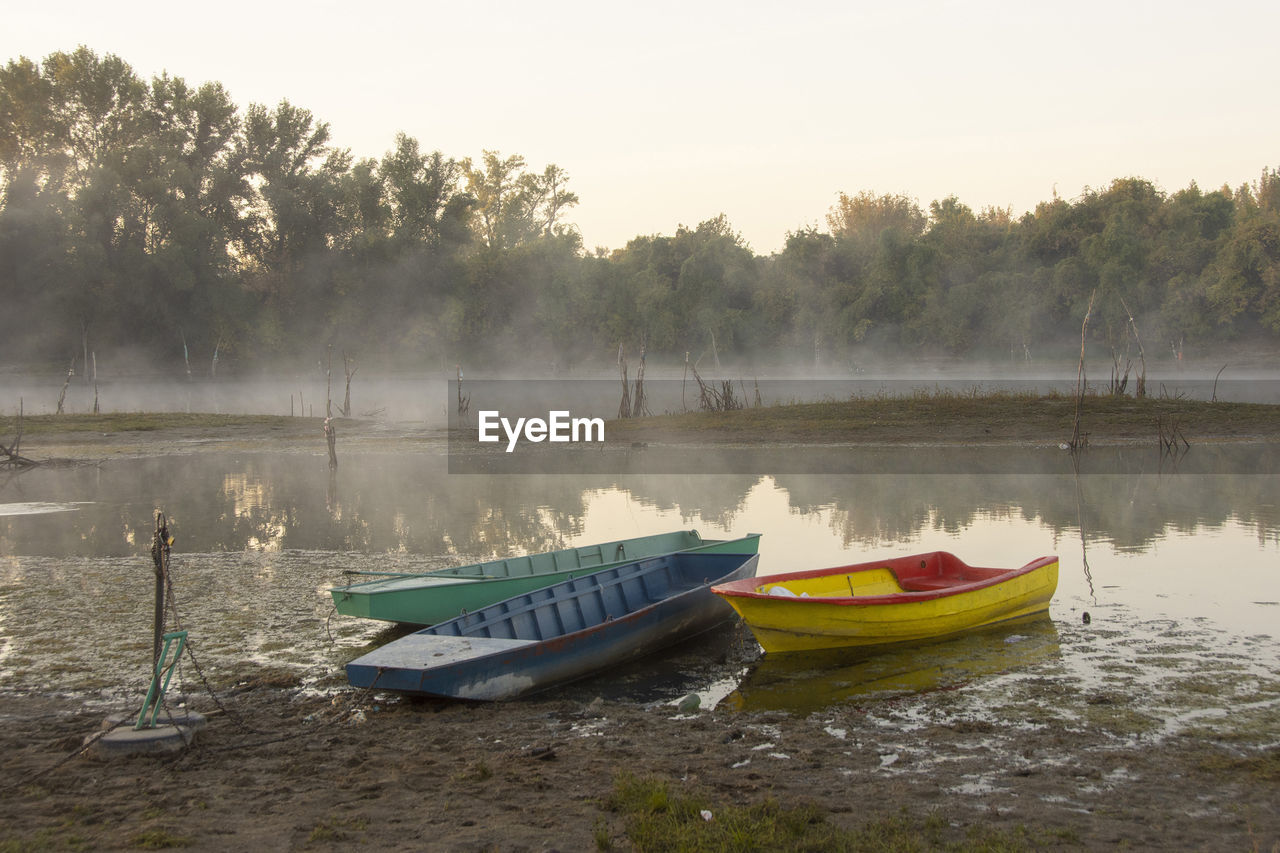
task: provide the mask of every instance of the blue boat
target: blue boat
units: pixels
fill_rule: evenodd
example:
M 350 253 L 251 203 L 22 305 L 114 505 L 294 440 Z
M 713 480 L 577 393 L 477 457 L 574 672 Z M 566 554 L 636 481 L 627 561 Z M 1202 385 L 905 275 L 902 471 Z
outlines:
M 758 552 L 758 533 L 734 540 L 705 540 L 694 530 L 680 530 L 671 532 L 436 570 L 431 572 L 399 575 L 337 587 L 330 590 L 337 613 L 421 626 L 432 625 L 514 596 L 612 566 L 666 553 L 690 551 L 738 554 Z
M 402 637 L 347 664 L 348 681 L 353 686 L 456 699 L 483 700 L 511 699 L 599 672 L 604 669 L 666 648 L 734 618 L 733 608 L 709 591 L 712 585 L 755 575 L 759 555 L 678 552 L 626 563 L 511 598 Z

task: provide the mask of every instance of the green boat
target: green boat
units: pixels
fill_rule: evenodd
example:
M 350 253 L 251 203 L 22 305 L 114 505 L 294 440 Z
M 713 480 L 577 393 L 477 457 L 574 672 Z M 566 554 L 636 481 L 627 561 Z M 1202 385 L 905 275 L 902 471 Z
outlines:
M 638 559 L 683 551 L 728 554 L 758 554 L 760 533 L 731 540 L 704 540 L 695 530 L 684 530 L 543 553 L 484 562 L 416 574 L 392 576 L 329 589 L 339 614 L 414 625 L 432 625 L 518 595 Z

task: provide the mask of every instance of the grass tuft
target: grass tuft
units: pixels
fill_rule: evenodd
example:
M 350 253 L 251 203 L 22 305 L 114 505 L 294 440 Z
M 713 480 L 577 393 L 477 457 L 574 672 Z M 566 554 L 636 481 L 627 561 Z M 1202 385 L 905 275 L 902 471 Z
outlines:
M 963 839 L 948 842 L 943 836 L 951 825 L 935 811 L 920 818 L 904 813 L 869 821 L 852 830 L 830 824 L 824 809 L 810 802 L 788 809 L 772 798 L 757 804 L 738 806 L 714 802 L 698 792 L 674 793 L 666 781 L 625 774 L 617 777 L 612 794 L 602 802 L 602 807 L 626 819 L 626 837 L 637 851 L 781 851 L 833 851 L 919 851 L 942 848 L 959 851 L 1012 851 L 1034 847 L 1031 831 L 1021 827 L 1009 833 L 987 827 L 971 828 Z M 596 837 L 598 849 L 610 849 L 611 844 L 598 827 Z
M 194 842 L 188 837 L 175 835 L 161 829 L 151 829 L 135 835 L 130 841 L 131 846 L 141 849 L 164 849 L 190 846 Z

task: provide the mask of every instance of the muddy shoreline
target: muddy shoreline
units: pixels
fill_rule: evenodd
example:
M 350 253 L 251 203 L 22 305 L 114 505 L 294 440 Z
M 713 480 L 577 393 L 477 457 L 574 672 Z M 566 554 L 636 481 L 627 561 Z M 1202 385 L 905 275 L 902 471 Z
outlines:
M 132 849 L 173 845 L 195 850 L 327 849 L 546 850 L 630 849 L 626 818 L 603 805 L 619 773 L 663 780 L 677 790 L 697 791 L 723 807 L 773 801 L 787 809 L 816 803 L 833 825 L 854 829 L 876 820 L 930 821 L 944 843 L 962 843 L 997 833 L 1017 846 L 1074 849 L 1276 849 L 1280 842 L 1274 681 L 1257 685 L 1228 728 L 1152 718 L 1130 684 L 1080 686 L 1051 676 L 1022 678 L 1002 688 L 1000 712 L 984 713 L 982 704 L 996 672 L 916 691 L 861 696 L 814 712 L 789 712 L 727 702 L 684 713 L 671 704 L 603 697 L 590 682 L 512 703 L 472 704 L 412 700 L 348 690 L 337 676 L 320 691 L 305 689 L 286 673 L 247 673 L 188 696 L 189 705 L 210 719 L 191 749 L 173 756 L 99 760 L 75 753 L 110 712 L 132 710 L 99 695 L 0 691 L 0 749 L 5 806 L 0 840 L 15 849 Z M 323 440 L 309 420 L 295 424 L 188 426 L 134 432 L 86 431 L 31 437 L 22 446 L 31 456 L 91 464 L 120 456 L 174 455 L 244 448 L 324 454 Z M 377 424 L 351 422 L 338 435 L 354 448 L 443 453 L 443 440 Z M 1083 648 L 1118 639 L 1066 609 L 1054 613 L 1055 644 Z M 739 638 L 716 666 L 753 667 L 760 663 L 747 638 Z
M 816 802 L 833 825 L 855 829 L 873 821 L 903 818 L 942 826 L 942 839 L 957 843 L 998 832 L 1028 848 L 1271 849 L 1280 841 L 1280 820 L 1275 811 L 1274 746 L 1269 765 L 1242 747 L 1177 736 L 1159 744 L 1126 744 L 1116 730 L 1013 725 L 980 719 L 918 719 L 910 737 L 919 750 L 901 750 L 900 734 L 885 730 L 893 708 L 874 703 L 835 708 L 820 714 L 746 713 L 720 708 L 700 713 L 606 701 L 564 701 L 551 696 L 498 704 L 441 703 L 339 693 L 331 698 L 303 696 L 288 688 L 264 686 L 222 696 L 215 708 L 207 697 L 191 696 L 191 704 L 211 715 L 209 725 L 189 751 L 168 758 L 64 759 L 103 719 L 102 709 L 82 707 L 68 698 L 0 695 L 7 780 L 4 840 L 65 848 L 128 849 L 164 842 L 197 850 L 321 849 L 359 844 L 369 849 L 504 850 L 596 850 L 603 832 L 615 849 L 628 849 L 625 819 L 602 805 L 620 772 L 664 780 L 676 790 L 697 791 L 722 807 L 772 801 L 787 809 Z

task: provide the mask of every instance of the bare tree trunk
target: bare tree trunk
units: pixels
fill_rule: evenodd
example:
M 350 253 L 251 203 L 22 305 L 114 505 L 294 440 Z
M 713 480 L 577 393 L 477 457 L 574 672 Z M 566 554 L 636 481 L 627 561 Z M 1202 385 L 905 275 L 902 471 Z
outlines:
M 348 357 L 344 350 L 343 356 L 345 379 L 345 390 L 344 401 L 341 412 L 344 417 L 351 417 L 351 401 L 350 394 L 352 377 L 353 377 L 357 369 L 354 365 L 354 361 Z
M 338 464 L 336 452 L 336 431 L 330 417 L 326 417 L 323 425 L 323 429 L 326 439 L 329 456 L 329 467 L 331 471 L 336 471 Z
M 1137 380 L 1135 391 L 1135 398 L 1142 398 L 1146 396 L 1146 385 L 1145 354 L 1134 318 L 1122 296 L 1120 300 L 1128 318 L 1129 325 L 1133 333 L 1134 337 L 1139 349 L 1140 365 L 1140 374 Z
M 326 367 L 326 407 L 325 411 L 326 425 L 332 416 L 331 384 L 332 350 L 332 344 L 327 349 L 328 355 Z
M 1087 442 L 1087 435 L 1082 435 L 1080 430 L 1081 410 L 1086 387 L 1085 364 L 1085 349 L 1087 328 L 1097 290 L 1091 295 L 1082 325 L 1081 338 L 1081 348 L 1077 384 L 1075 414 L 1071 441 L 1069 446 L 1073 452 L 1083 447 Z
M 74 356 L 70 364 L 58 401 L 56 410 L 56 414 L 63 414 L 65 398 L 66 392 L 74 372 Z
M 1211 399 L 1211 402 L 1215 403 L 1217 402 L 1216 391 L 1219 379 L 1223 371 L 1227 368 L 1228 364 L 1224 364 L 1220 369 L 1215 376 Z
M 682 411 L 687 411 L 687 405 L 685 397 L 685 385 L 689 368 L 689 361 L 690 353 L 686 350 L 684 364 L 684 373 L 682 377 Z
M 638 368 L 634 389 L 634 397 L 632 407 L 632 417 L 642 417 L 646 412 L 645 399 L 643 386 L 645 366 L 646 351 L 644 345 L 642 344 L 640 356 L 640 364 Z
M 622 397 L 620 402 L 618 418 L 623 419 L 631 417 L 631 404 L 630 391 L 628 379 L 628 367 L 623 352 L 623 345 L 620 343 L 618 353 L 618 366 L 620 371 L 620 375 L 622 388 Z
M 466 423 L 469 412 L 469 395 L 464 396 L 463 391 L 463 373 L 460 364 L 456 365 L 457 375 L 457 416 L 460 424 Z

